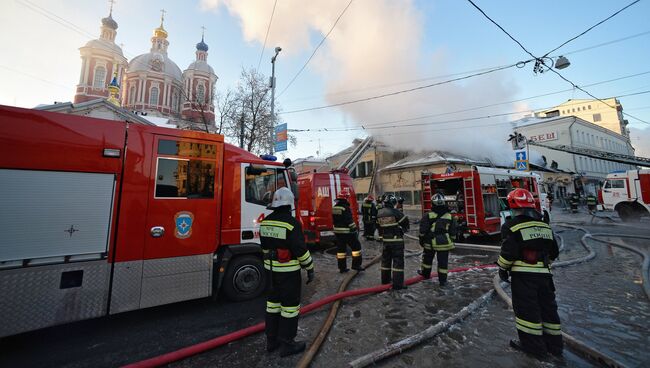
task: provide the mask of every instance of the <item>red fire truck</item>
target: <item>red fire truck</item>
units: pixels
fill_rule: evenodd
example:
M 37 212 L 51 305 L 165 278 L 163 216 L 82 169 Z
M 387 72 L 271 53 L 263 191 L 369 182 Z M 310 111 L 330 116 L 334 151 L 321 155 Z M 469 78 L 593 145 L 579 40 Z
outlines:
M 258 296 L 265 289 L 265 279 L 259 244 L 258 223 L 270 212 L 266 209 L 276 188 L 290 184 L 290 174 L 281 164 L 262 159 L 224 142 L 223 136 L 212 134 L 10 107 L 0 106 L 0 220 L 3 226 L 0 237 L 0 337 L 53 325 L 187 300 L 217 295 L 221 291 L 231 299 L 242 300 Z
M 598 193 L 600 202 L 606 210 L 615 210 L 623 221 L 628 222 L 639 221 L 641 217 L 650 216 L 650 169 L 645 169 L 641 170 L 633 170 L 609 173 L 603 187 Z
M 460 171 L 442 174 L 422 173 L 422 212 L 428 212 L 431 208 L 431 198 L 433 194 L 440 193 L 444 195 L 447 204 L 463 230 L 460 235 L 466 237 L 484 235 L 492 235 L 500 233 L 501 225 L 510 214 L 506 200 L 507 194 L 515 188 L 524 188 L 530 190 L 535 199 L 538 210 L 543 211 L 540 202 L 540 194 L 539 175 L 532 173 L 507 169 L 493 168 L 474 166 L 472 170 Z
M 354 220 L 358 227 L 359 222 L 358 217 L 358 206 L 354 189 L 352 178 L 348 175 L 346 170 L 334 170 L 328 173 L 306 173 L 298 176 L 298 191 L 299 195 L 298 204 L 298 213 L 302 223 L 306 241 L 311 244 L 315 244 L 334 239 L 332 215 L 332 207 L 337 195 L 341 191 L 347 192 Z

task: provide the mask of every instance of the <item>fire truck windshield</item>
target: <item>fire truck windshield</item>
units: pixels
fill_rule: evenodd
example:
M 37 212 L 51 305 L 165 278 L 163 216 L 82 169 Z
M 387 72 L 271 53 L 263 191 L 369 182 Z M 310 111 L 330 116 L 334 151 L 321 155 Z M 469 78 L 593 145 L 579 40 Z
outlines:
M 284 175 L 284 170 L 278 170 L 274 168 L 262 168 L 250 166 L 246 168 L 245 185 L 245 199 L 247 202 L 266 206 L 271 203 L 275 190 L 282 187 L 287 187 Z

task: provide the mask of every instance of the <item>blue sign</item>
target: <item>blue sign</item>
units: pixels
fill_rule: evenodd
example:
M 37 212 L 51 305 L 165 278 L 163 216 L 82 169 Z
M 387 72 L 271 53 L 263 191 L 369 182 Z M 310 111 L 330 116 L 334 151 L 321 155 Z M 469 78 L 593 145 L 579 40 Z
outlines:
M 287 123 L 283 123 L 275 126 L 275 131 L 276 135 L 281 132 L 287 130 Z
M 527 160 L 527 154 L 526 150 L 517 150 L 519 151 L 515 151 L 515 160 L 518 161 L 523 161 Z
M 524 171 L 528 171 L 529 169 L 529 164 L 527 160 L 516 160 L 515 162 L 515 166 L 516 170 Z
M 283 140 L 285 141 L 276 141 L 275 144 L 275 151 L 278 152 L 283 151 L 287 151 L 287 140 Z

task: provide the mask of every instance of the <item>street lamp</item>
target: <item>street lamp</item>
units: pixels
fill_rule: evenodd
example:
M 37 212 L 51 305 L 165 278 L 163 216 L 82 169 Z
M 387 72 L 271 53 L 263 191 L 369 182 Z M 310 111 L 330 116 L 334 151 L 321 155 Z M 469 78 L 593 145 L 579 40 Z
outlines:
M 552 58 L 547 56 L 543 56 L 543 57 L 536 59 L 535 65 L 533 70 L 535 74 L 539 74 L 544 73 L 546 67 L 549 69 L 554 68 L 560 70 L 567 68 L 570 64 L 569 60 L 563 56 L 559 56 L 556 61 Z M 544 60 L 548 60 L 550 64 L 550 68 L 548 65 Z
M 274 104 L 275 90 L 275 63 L 276 59 L 282 48 L 278 46 L 275 49 L 275 55 L 271 58 L 272 68 L 272 75 L 270 79 L 271 97 L 271 110 L 272 128 L 270 132 L 271 136 L 270 145 L 270 154 L 272 155 L 274 150 L 275 136 L 274 138 L 275 122 Z

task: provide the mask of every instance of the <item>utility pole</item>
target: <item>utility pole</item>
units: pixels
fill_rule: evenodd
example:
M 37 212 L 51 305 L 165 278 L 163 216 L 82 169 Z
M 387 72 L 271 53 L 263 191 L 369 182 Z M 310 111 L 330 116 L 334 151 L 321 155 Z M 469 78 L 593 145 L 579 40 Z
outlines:
M 274 150 L 275 137 L 274 132 L 275 134 L 275 117 L 274 108 L 275 86 L 275 61 L 278 55 L 282 48 L 278 46 L 275 49 L 275 55 L 271 58 L 272 68 L 272 74 L 270 82 L 271 94 L 271 126 L 270 133 L 271 137 L 270 142 L 270 154 L 273 154 Z

